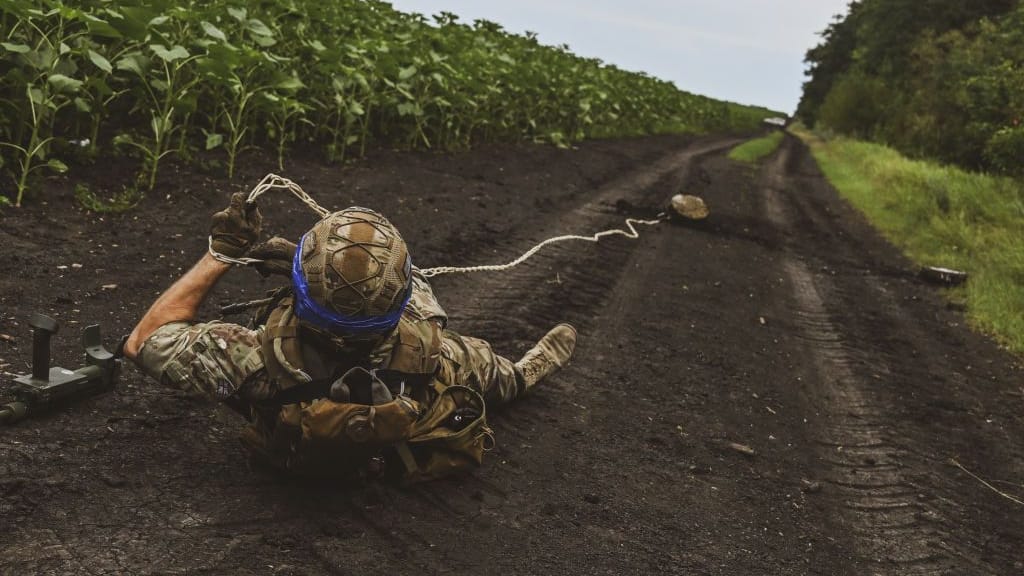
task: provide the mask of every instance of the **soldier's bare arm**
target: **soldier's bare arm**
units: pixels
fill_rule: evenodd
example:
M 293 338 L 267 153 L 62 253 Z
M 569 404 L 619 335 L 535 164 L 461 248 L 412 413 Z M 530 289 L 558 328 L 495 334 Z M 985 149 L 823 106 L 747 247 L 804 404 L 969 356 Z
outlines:
M 231 266 L 214 259 L 208 252 L 198 263 L 157 299 L 136 326 L 126 342 L 124 348 L 125 356 L 132 359 L 136 358 L 144 342 L 160 327 L 171 322 L 190 322 L 195 320 L 199 308 L 209 292 Z
M 124 354 L 131 359 L 136 359 L 147 338 L 163 325 L 173 322 L 193 321 L 200 306 L 208 293 L 230 266 L 214 258 L 208 252 L 196 265 L 165 292 L 150 308 L 135 328 L 124 346 Z M 241 193 L 234 193 L 231 198 L 229 206 L 213 215 L 210 228 L 211 249 L 222 255 L 232 258 L 241 258 L 259 239 L 262 217 L 257 206 L 246 202 L 246 197 Z

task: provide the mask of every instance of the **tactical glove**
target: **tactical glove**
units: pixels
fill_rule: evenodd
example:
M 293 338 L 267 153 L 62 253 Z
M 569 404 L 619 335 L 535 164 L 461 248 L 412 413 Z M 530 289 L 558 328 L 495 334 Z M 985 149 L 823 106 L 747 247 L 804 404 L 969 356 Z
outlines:
M 249 253 L 249 257 L 263 261 L 252 264 L 261 275 L 265 277 L 276 274 L 286 276 L 291 276 L 293 258 L 298 246 L 289 240 L 279 237 L 274 237 L 252 248 Z
M 210 228 L 211 246 L 214 251 L 231 258 L 240 258 L 244 256 L 252 245 L 258 240 L 261 229 L 262 216 L 257 205 L 245 203 L 245 195 L 241 193 L 236 193 L 232 195 L 229 207 L 213 215 Z

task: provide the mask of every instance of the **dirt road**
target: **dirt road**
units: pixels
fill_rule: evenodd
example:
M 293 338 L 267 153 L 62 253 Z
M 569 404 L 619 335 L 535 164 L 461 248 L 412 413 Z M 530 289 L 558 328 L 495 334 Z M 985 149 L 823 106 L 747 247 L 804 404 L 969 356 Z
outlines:
M 499 444 L 475 475 L 403 489 L 377 485 L 352 489 L 290 482 L 248 467 L 233 435 L 239 424 L 233 413 L 159 389 L 128 367 L 117 393 L 0 431 L 0 574 L 798 574 L 1018 574 L 1024 572 L 1024 510 L 949 463 L 951 459 L 1009 494 L 1024 494 L 1024 394 L 1020 361 L 965 327 L 965 321 L 825 183 L 806 150 L 792 138 L 758 169 L 737 165 L 723 156 L 735 138 L 657 138 L 586 143 L 573 152 L 541 147 L 493 147 L 450 156 L 385 153 L 345 170 L 299 161 L 285 171 L 327 206 L 368 205 L 387 213 L 404 232 L 419 266 L 504 262 L 551 235 L 591 232 L 620 225 L 626 215 L 648 216 L 675 191 L 704 195 L 714 213 L 707 224 L 645 229 L 640 239 L 557 245 L 508 273 L 441 277 L 433 283 L 455 330 L 490 339 L 501 353 L 516 357 L 558 320 L 575 322 L 582 337 L 574 362 L 524 401 L 491 416 Z M 31 357 L 25 317 L 30 310 L 56 314 L 66 324 L 54 356 L 64 365 L 77 364 L 76 333 L 83 324 L 101 322 L 109 335 L 126 331 L 154 296 L 203 252 L 206 219 L 239 184 L 181 172 L 132 213 L 100 217 L 73 208 L 70 182 L 52 182 L 43 204 L 0 217 L 0 332 L 17 338 L 0 342 L 0 371 L 24 372 Z M 297 236 L 312 220 L 290 197 L 266 197 L 271 232 Z M 231 273 L 208 305 L 256 297 L 271 286 L 245 270 Z M 92 168 L 84 177 L 96 187 L 126 177 L 117 165 Z M 269 164 L 250 158 L 238 182 L 257 182 Z

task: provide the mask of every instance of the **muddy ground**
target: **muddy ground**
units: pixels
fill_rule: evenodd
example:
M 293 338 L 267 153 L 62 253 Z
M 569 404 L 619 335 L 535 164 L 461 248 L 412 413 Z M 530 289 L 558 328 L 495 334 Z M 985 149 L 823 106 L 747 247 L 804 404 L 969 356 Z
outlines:
M 499 443 L 476 474 L 403 489 L 378 485 L 343 488 L 290 481 L 250 467 L 234 436 L 241 422 L 231 411 L 161 389 L 128 366 L 115 392 L 0 430 L 0 573 L 5 574 L 868 574 L 1024 574 L 1024 510 L 950 463 L 952 459 L 1005 493 L 1024 494 L 1024 396 L 1021 361 L 967 328 L 964 318 L 825 183 L 806 149 L 793 139 L 756 169 L 725 159 L 730 137 L 659 137 L 586 143 L 573 151 L 540 146 L 487 147 L 461 154 L 379 153 L 354 166 L 332 167 L 297 158 L 284 172 L 330 208 L 359 203 L 386 212 L 405 234 L 419 266 L 507 261 L 547 236 L 598 231 L 649 212 L 680 189 L 705 196 L 714 213 L 706 225 L 647 228 L 640 238 L 554 246 L 510 273 L 439 277 L 433 284 L 457 331 L 489 339 L 499 351 L 515 358 L 558 320 L 576 323 L 581 337 L 575 361 L 530 397 L 491 416 Z M 229 192 L 254 185 L 273 163 L 249 157 L 234 181 L 169 168 L 156 192 L 129 214 L 99 216 L 79 210 L 72 199 L 74 180 L 50 180 L 29 207 L 0 215 L 0 335 L 0 381 L 28 370 L 31 354 L 26 315 L 35 310 L 63 321 L 54 361 L 72 369 L 82 361 L 76 340 L 82 325 L 100 322 L 111 346 L 161 290 L 203 253 L 208 215 L 224 205 Z M 270 232 L 297 236 L 313 218 L 289 196 L 263 197 Z M 205 310 L 210 318 L 220 303 L 259 297 L 271 285 L 249 270 L 237 270 L 219 286 Z M 96 190 L 129 179 L 131 166 L 114 163 L 74 171 Z

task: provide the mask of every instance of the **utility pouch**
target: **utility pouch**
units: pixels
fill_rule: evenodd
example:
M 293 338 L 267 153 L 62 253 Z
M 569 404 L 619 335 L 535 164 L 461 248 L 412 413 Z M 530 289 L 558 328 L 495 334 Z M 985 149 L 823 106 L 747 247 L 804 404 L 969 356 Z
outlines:
M 388 475 L 409 484 L 443 477 L 471 470 L 479 466 L 484 453 L 494 447 L 493 431 L 487 426 L 484 400 L 475 390 L 460 385 L 439 389 L 437 398 L 424 410 L 421 404 L 403 395 L 381 404 L 372 405 L 321 399 L 281 406 L 272 428 L 261 424 L 259 419 L 243 431 L 242 442 L 249 450 L 277 468 L 303 476 L 316 477 L 348 477 L 367 474 L 370 462 L 386 454 Z M 341 378 L 351 391 L 362 388 L 358 378 Z
M 335 402 L 329 399 L 321 399 L 302 406 L 300 419 L 302 441 L 306 449 L 348 450 L 357 445 L 379 448 L 391 445 L 408 437 L 419 413 L 419 404 L 403 395 L 385 404 L 373 405 Z
M 449 386 L 440 390 L 439 395 L 423 415 L 412 427 L 407 441 L 396 444 L 395 448 L 405 467 L 403 479 L 406 483 L 414 483 L 443 477 L 477 468 L 481 463 L 484 453 L 493 448 L 495 443 L 493 432 L 486 424 L 486 407 L 480 394 L 471 388 L 463 386 Z
M 274 466 L 297 474 L 322 477 L 348 476 L 365 470 L 369 461 L 397 442 L 405 440 L 421 413 L 420 404 L 405 396 L 393 397 L 388 389 L 372 372 L 354 367 L 331 386 L 331 396 L 343 401 L 321 398 L 282 405 L 272 427 L 260 426 L 258 421 L 244 431 L 242 437 L 243 443 Z M 260 429 L 269 429 L 269 433 L 259 434 Z

